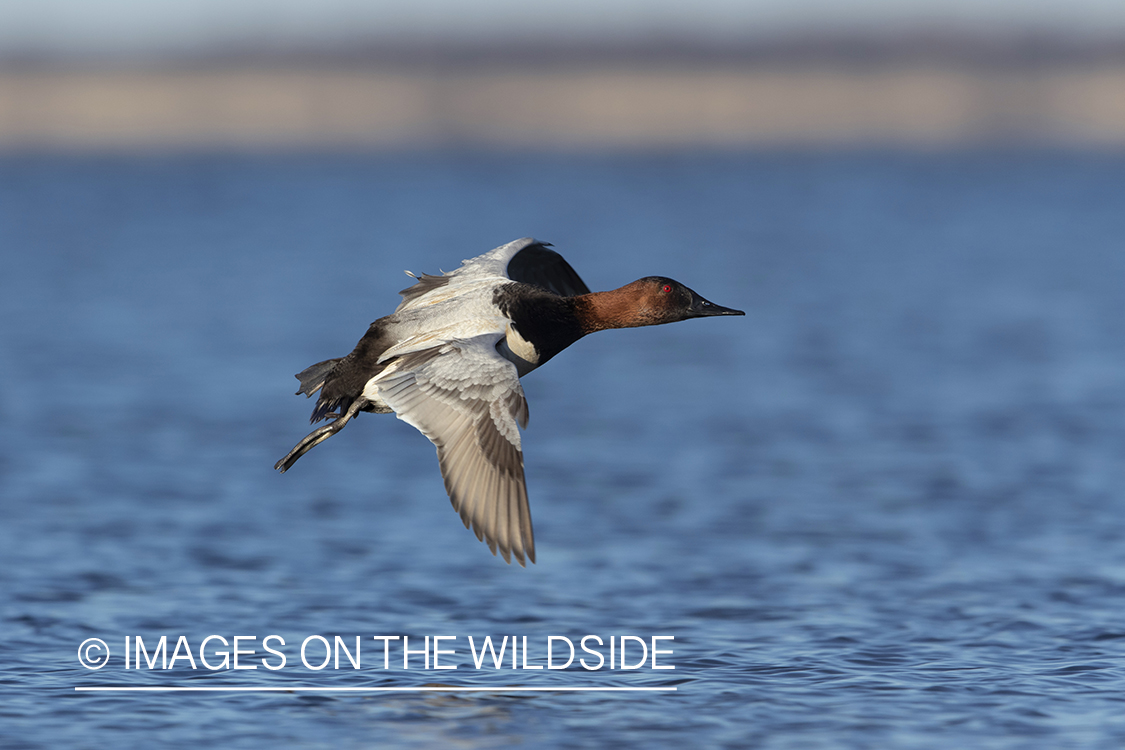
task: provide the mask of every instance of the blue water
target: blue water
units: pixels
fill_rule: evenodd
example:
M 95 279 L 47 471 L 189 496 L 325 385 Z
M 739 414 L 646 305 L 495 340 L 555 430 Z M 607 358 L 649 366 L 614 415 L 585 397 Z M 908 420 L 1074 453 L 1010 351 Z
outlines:
M 983 152 L 959 154 L 367 155 L 135 157 L 9 156 L 0 160 L 0 745 L 6 748 L 393 747 L 1123 748 L 1125 735 L 1125 158 L 1121 154 Z M 364 415 L 280 476 L 271 467 L 306 431 L 311 402 L 293 395 L 298 369 L 350 350 L 369 322 L 393 309 L 407 270 L 433 273 L 523 234 L 553 242 L 595 290 L 660 273 L 748 316 L 595 334 L 523 380 L 532 416 L 524 441 L 539 564 L 508 567 L 464 529 L 445 497 L 431 444 L 393 416 Z M 528 636 L 530 665 L 541 664 L 548 635 L 671 636 L 670 670 L 473 668 L 466 638 Z M 194 652 L 211 635 L 256 637 L 249 664 L 261 664 L 265 635 L 283 636 L 289 661 L 282 670 L 124 669 L 124 638 L 186 640 Z M 76 693 L 77 686 L 415 687 L 435 684 L 497 688 L 477 693 Z M 377 635 L 456 636 L 448 672 L 384 662 Z M 309 635 L 364 641 L 361 668 L 311 670 L 300 664 L 299 645 Z M 677 687 L 675 692 L 516 693 L 510 687 Z M 96 636 L 113 652 L 103 670 L 83 669 L 76 649 Z

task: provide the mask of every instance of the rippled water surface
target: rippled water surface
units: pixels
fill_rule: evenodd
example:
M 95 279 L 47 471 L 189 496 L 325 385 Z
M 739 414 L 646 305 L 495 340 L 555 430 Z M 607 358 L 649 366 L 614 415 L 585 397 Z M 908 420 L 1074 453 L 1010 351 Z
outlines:
M 1123 748 L 1125 730 L 1125 158 L 1096 154 L 977 153 L 956 155 L 372 156 L 119 158 L 11 157 L 0 160 L 0 510 L 0 740 L 2 747 L 436 747 Z M 280 476 L 271 467 L 306 431 L 311 402 L 293 396 L 295 371 L 350 350 L 369 322 L 393 309 L 407 270 L 435 272 L 523 234 L 553 242 L 595 290 L 667 274 L 747 316 L 596 334 L 524 379 L 532 420 L 523 438 L 540 563 L 525 570 L 493 558 L 450 510 L 429 441 L 392 416 L 364 415 Z M 547 636 L 671 636 L 670 670 L 474 669 L 466 639 L 527 635 L 530 665 L 542 665 Z M 289 660 L 282 670 L 124 669 L 124 638 L 185 638 L 194 651 L 211 635 L 248 636 L 258 665 L 265 635 L 284 637 Z M 75 686 L 415 687 L 436 684 L 497 688 L 473 693 L 90 693 Z M 378 635 L 448 636 L 455 671 L 384 665 Z M 362 668 L 308 670 L 298 646 L 309 635 L 363 639 Z M 677 687 L 675 692 L 516 693 L 510 687 Z M 113 652 L 105 669 L 88 671 L 76 659 L 79 643 L 96 636 Z M 308 649 L 314 667 L 325 654 L 317 640 Z

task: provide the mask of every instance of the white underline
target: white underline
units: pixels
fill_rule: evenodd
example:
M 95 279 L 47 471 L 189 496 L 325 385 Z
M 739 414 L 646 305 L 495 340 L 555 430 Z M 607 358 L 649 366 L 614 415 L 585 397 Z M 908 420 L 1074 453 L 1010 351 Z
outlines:
M 131 687 L 105 686 L 78 686 L 73 689 L 80 692 L 664 692 L 677 691 L 677 687 L 528 687 L 519 686 L 499 687 L 465 687 L 451 686 L 429 687 L 319 687 L 303 686 L 281 687 L 251 687 L 247 686 L 225 687 L 159 686 Z

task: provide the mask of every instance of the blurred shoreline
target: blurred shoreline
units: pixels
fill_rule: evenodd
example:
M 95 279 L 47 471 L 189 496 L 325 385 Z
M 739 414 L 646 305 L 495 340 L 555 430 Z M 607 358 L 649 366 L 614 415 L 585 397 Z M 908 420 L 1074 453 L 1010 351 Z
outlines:
M 686 45 L 573 47 L 429 48 L 409 45 L 376 53 L 357 48 L 328 54 L 232 54 L 148 61 L 12 60 L 0 63 L 0 149 L 7 151 L 67 149 L 96 150 L 246 148 L 250 149 L 475 147 L 528 149 L 706 147 L 945 147 L 996 145 L 1125 147 L 1125 51 L 1120 44 L 984 44 L 898 40 L 893 44 L 852 46 L 822 42 L 754 49 Z

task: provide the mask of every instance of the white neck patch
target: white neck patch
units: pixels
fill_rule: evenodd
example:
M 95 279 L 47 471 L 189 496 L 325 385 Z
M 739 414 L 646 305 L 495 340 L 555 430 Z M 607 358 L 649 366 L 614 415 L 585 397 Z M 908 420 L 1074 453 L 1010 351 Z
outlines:
M 506 330 L 505 339 L 499 342 L 497 349 L 504 357 L 516 365 L 518 373 L 521 377 L 535 368 L 539 365 L 540 357 L 539 353 L 533 344 L 526 340 L 510 322 Z

